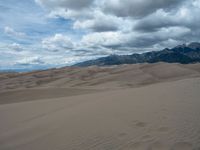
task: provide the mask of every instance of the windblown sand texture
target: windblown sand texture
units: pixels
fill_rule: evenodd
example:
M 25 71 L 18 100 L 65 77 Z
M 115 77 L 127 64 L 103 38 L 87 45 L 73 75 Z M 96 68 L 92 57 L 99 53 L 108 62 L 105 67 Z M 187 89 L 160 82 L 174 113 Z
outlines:
M 156 64 L 147 64 L 125 65 L 105 67 L 100 67 L 78 68 L 70 67 L 25 73 L 0 73 L 0 150 L 200 150 L 200 64 L 194 64 L 186 65 L 176 64 L 158 63 Z

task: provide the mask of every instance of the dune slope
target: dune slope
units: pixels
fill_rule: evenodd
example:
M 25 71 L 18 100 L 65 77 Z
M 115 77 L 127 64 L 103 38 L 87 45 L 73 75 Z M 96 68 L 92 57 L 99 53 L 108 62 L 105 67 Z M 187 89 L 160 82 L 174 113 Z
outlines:
M 94 150 L 106 149 L 111 150 L 142 149 L 147 150 L 151 149 L 190 150 L 196 149 L 200 147 L 200 117 L 200 108 L 199 110 L 200 103 L 199 99 L 200 95 L 200 78 L 194 78 L 170 82 L 161 83 L 138 88 L 112 91 L 62 98 L 24 102 L 18 103 L 0 105 L 0 117 L 1 121 L 0 130 L 0 150 L 10 149 L 21 150 L 33 149 L 42 150 L 46 149 L 51 150 L 71 149 Z
M 158 63 L 156 64 L 146 64 L 128 65 L 105 67 L 73 68 L 65 68 L 17 74 L 19 73 L 0 74 L 0 150 L 86 150 L 198 150 L 200 147 L 200 90 L 200 64 L 194 64 L 186 65 Z

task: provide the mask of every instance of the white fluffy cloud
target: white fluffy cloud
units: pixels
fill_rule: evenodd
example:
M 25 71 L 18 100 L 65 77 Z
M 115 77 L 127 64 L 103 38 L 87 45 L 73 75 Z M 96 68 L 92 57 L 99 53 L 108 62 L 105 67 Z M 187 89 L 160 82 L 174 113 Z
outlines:
M 88 34 L 83 37 L 81 42 L 83 45 L 90 46 L 103 46 L 108 47 L 115 46 L 119 45 L 122 41 L 122 37 L 124 37 L 120 34 L 122 33 L 116 32 L 102 32 L 98 33 L 94 33 Z
M 28 56 L 30 57 L 26 57 L 17 61 L 16 64 L 21 65 L 33 65 L 44 64 L 45 63 L 41 57 L 35 56 Z
M 48 50 L 55 51 L 64 50 L 68 50 L 73 48 L 73 43 L 71 39 L 67 36 L 65 36 L 61 34 L 55 34 L 54 36 L 50 37 L 48 37 L 42 40 L 42 44 L 43 48 L 47 49 Z

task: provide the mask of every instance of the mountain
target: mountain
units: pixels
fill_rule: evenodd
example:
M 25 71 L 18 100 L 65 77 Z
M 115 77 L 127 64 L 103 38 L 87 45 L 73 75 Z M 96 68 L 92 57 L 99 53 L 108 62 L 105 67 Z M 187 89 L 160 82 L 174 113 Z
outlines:
M 186 64 L 200 62 L 200 43 L 194 42 L 187 45 L 185 44 L 177 46 L 171 49 L 166 48 L 166 49 L 160 51 L 156 51 L 148 52 L 142 54 L 122 55 L 111 55 L 107 57 L 100 58 L 95 60 L 91 60 L 75 64 L 74 66 L 78 66 L 83 67 L 96 65 L 97 66 L 117 65 L 123 64 L 127 64 L 146 63 L 167 62 L 168 63 L 177 63 Z

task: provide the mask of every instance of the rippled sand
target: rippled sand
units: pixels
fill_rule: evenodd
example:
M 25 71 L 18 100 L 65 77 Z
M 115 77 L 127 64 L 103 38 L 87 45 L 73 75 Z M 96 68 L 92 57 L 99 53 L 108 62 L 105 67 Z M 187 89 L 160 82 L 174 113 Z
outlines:
M 76 70 L 79 74 L 73 75 L 74 79 L 68 85 L 66 81 L 70 77 L 64 78 L 64 74 L 58 79 L 33 87 L 25 88 L 27 80 L 33 73 L 21 77 L 21 84 L 23 88 L 20 88 L 18 81 L 20 77 L 16 76 L 5 79 L 6 74 L 0 81 L 1 85 L 7 85 L 11 86 L 11 81 L 15 81 L 15 88 L 11 89 L 2 88 L 0 95 L 0 150 L 198 150 L 200 147 L 200 89 L 199 64 L 193 65 L 163 64 L 154 64 L 118 66 L 111 68 L 106 68 L 100 71 L 96 66 L 94 73 L 84 79 L 80 78 L 80 70 Z M 89 71 L 86 68 L 82 70 L 82 75 L 88 74 Z M 93 85 L 87 85 L 90 81 Z

